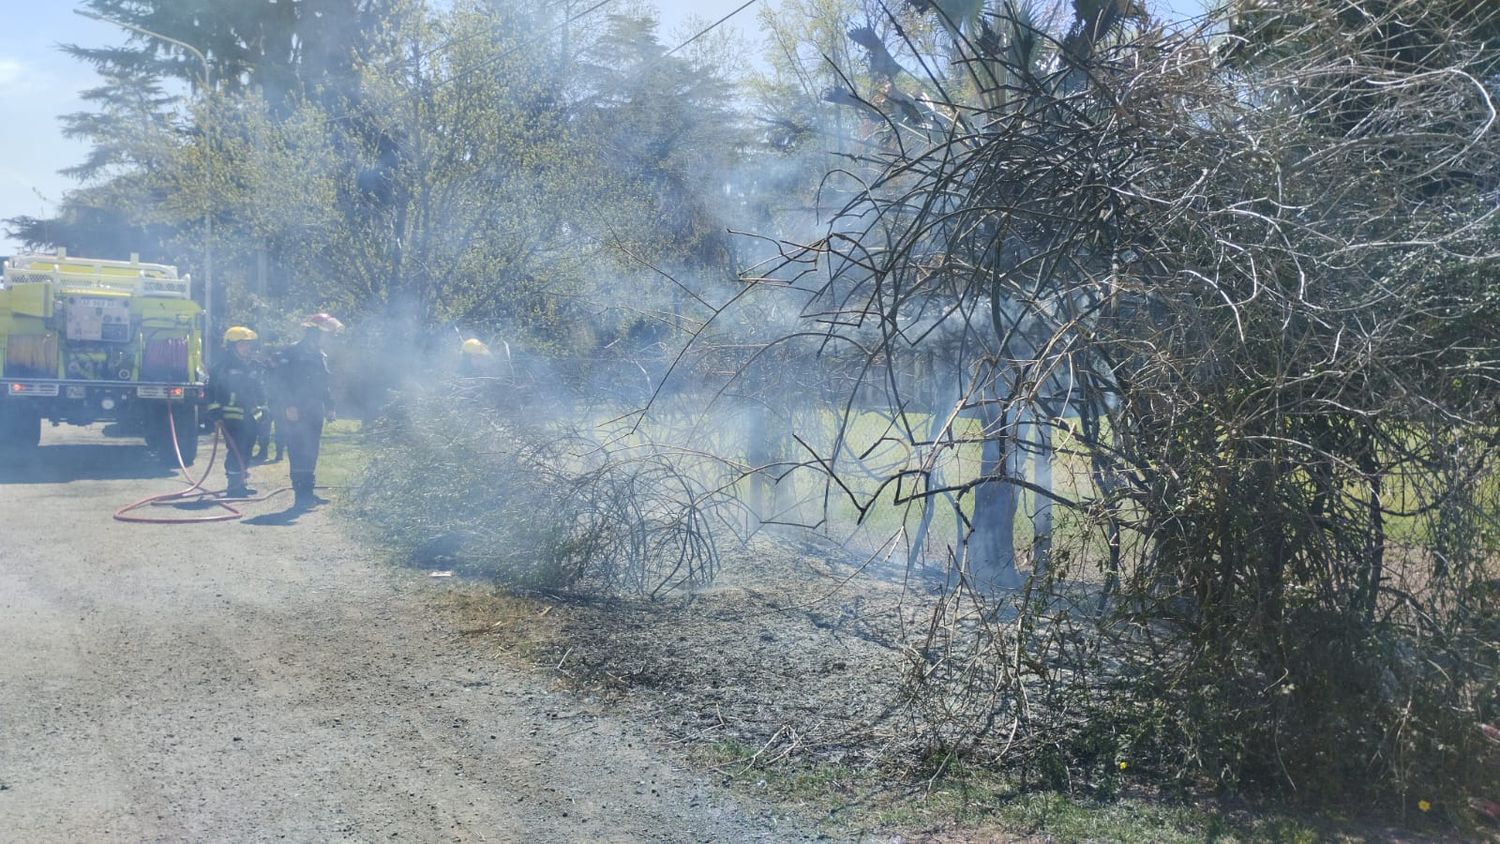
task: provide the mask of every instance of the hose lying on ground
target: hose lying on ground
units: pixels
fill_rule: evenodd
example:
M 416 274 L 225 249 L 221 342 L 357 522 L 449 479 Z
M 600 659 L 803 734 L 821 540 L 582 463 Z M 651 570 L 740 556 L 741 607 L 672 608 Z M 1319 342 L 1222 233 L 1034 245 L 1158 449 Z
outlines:
M 129 523 L 175 525 L 231 521 L 243 518 L 243 513 L 228 502 L 242 503 L 264 501 L 282 493 L 290 491 L 292 487 L 282 487 L 259 497 L 229 499 L 220 497 L 223 491 L 215 492 L 202 489 L 215 464 L 221 439 L 225 442 L 227 448 L 236 448 L 234 443 L 222 435 L 222 425 L 216 424 L 213 444 L 208 461 L 200 477 L 194 480 L 188 470 L 182 456 L 175 425 L 175 413 L 167 412 L 172 445 L 182 479 L 188 486 L 183 490 L 150 496 L 120 508 L 112 516 L 117 521 Z M 131 514 L 135 511 L 150 506 L 173 506 L 204 501 L 209 501 L 226 512 L 202 516 L 159 518 Z

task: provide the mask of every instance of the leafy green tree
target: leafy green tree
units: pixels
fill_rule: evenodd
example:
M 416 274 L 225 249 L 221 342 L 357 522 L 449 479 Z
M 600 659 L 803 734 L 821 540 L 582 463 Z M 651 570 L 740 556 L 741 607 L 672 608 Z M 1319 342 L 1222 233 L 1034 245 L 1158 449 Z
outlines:
M 309 102 L 331 108 L 356 96 L 357 66 L 379 50 L 379 35 L 404 13 L 400 0 L 89 0 L 83 7 L 106 19 L 134 25 L 192 45 L 208 56 L 214 89 L 202 91 L 204 69 L 193 54 L 160 39 L 122 28 L 124 46 L 103 48 L 68 45 L 64 50 L 99 69 L 104 84 L 83 94 L 93 110 L 63 116 L 65 133 L 93 144 L 86 160 L 65 172 L 81 181 L 81 187 L 65 196 L 56 219 L 19 218 L 9 221 L 13 235 L 32 247 L 65 246 L 79 253 L 122 255 L 135 252 L 197 268 L 206 235 L 201 222 L 208 213 L 224 236 L 219 248 L 219 284 L 234 296 L 250 285 L 264 293 L 264 274 L 256 271 L 269 261 L 290 273 L 294 260 L 273 235 L 254 242 L 243 239 L 258 228 L 233 215 L 260 176 L 238 171 L 247 158 L 232 149 L 250 133 L 267 134 L 271 122 L 287 120 L 295 133 Z M 301 182 L 284 185 L 283 196 L 300 197 Z M 185 100 L 173 91 L 185 83 L 190 94 Z
M 403 12 L 404 0 L 85 0 L 82 7 L 104 18 L 130 24 L 194 46 L 210 59 L 216 87 L 231 95 L 258 90 L 279 114 L 296 93 L 334 99 L 348 94 L 357 80 L 356 67 L 380 42 L 371 36 Z M 203 84 L 201 67 L 196 58 L 179 47 L 130 30 L 125 46 L 104 48 L 67 45 L 65 51 L 89 63 L 110 78 L 176 79 L 196 86 Z
M 495 16 L 489 4 L 459 3 L 446 17 L 410 21 L 397 35 L 406 61 L 366 66 L 360 83 L 361 97 L 346 118 L 332 123 L 336 145 L 349 165 L 340 184 L 336 206 L 340 221 L 326 252 L 343 265 L 324 270 L 349 306 L 411 321 L 413 325 L 484 319 L 536 326 L 542 335 L 556 310 L 557 286 L 589 252 L 586 244 L 576 254 L 563 251 L 564 202 L 574 130 L 567 120 L 564 81 L 554 60 L 530 44 L 531 35 L 556 20 L 543 9 L 518 4 Z
M 623 270 L 639 275 L 641 285 L 665 291 L 671 312 L 680 316 L 691 287 L 724 287 L 735 278 L 738 265 L 735 244 L 728 231 L 739 201 L 731 173 L 753 144 L 734 105 L 731 82 L 715 69 L 686 57 L 666 55 L 651 18 L 616 16 L 581 56 L 577 101 L 573 108 L 584 155 L 580 162 L 591 196 L 579 196 L 577 224 L 608 246 Z M 680 288 L 652 278 L 656 269 L 680 274 Z

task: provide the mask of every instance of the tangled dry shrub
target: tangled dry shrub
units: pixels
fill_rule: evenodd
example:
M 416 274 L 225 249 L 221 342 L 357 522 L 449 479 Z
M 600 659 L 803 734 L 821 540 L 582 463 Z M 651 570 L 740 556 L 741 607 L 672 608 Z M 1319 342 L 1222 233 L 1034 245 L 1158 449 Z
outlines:
M 654 445 L 640 436 L 608 442 L 589 429 L 526 412 L 510 388 L 471 378 L 400 397 L 369 430 L 374 459 L 352 498 L 356 514 L 376 529 L 385 540 L 420 564 L 439 564 L 491 575 L 506 585 L 526 589 L 654 596 L 670 590 L 712 582 L 721 559 L 712 524 L 731 500 L 711 486 L 705 465 L 698 458 Z M 508 399 L 496 401 L 497 389 Z
M 1236 4 L 1198 29 L 1175 34 L 1116 14 L 1134 4 L 1076 3 L 1078 21 L 1056 42 L 1013 4 L 1000 4 L 977 34 L 949 22 L 977 98 L 958 97 L 951 79 L 930 77 L 923 110 L 861 105 L 884 120 L 866 164 L 867 185 L 820 243 L 789 250 L 784 282 L 805 287 L 820 331 L 857 349 L 894 416 L 924 410 L 945 427 L 901 432 L 913 457 L 878 490 L 923 509 L 953 495 L 979 538 L 996 489 L 1014 485 L 1067 511 L 1074 530 L 1051 536 L 1050 562 L 1014 594 L 978 577 L 978 542 L 950 549 L 957 588 L 910 647 L 913 726 L 934 753 L 978 753 L 1067 785 L 1110 785 L 1123 767 L 1168 781 L 1262 788 L 1316 800 L 1352 796 L 1458 805 L 1496 780 L 1477 726 L 1500 712 L 1496 445 L 1500 445 L 1500 258 L 1494 252 L 1500 144 L 1495 96 L 1500 6 L 1415 0 L 1299 0 Z M 1087 479 L 1070 489 L 1041 485 L 994 460 L 980 477 L 942 481 L 933 473 L 943 454 L 981 445 L 994 453 L 1045 447 Z M 915 359 L 944 355 L 963 379 L 953 404 L 929 403 Z M 853 474 L 849 458 L 830 453 L 820 463 L 831 474 Z M 983 425 L 977 437 L 956 423 L 967 418 Z M 1036 420 L 1029 443 L 1015 420 Z

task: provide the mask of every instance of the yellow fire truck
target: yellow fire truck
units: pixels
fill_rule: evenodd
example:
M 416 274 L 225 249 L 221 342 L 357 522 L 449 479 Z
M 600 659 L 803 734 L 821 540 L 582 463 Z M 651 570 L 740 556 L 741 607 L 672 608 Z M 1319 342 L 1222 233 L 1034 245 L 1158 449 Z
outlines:
M 0 397 L 0 449 L 29 449 L 38 446 L 42 420 L 79 426 L 111 421 L 123 433 L 139 436 L 167 463 L 176 465 L 178 449 L 185 463 L 194 461 L 198 439 L 197 408 L 203 394 L 202 351 L 203 311 L 191 298 L 191 279 L 171 266 L 141 262 L 135 254 L 127 261 L 71 257 L 62 249 L 53 254 L 26 254 L 4 261 L 0 289 L 0 360 L 4 389 Z

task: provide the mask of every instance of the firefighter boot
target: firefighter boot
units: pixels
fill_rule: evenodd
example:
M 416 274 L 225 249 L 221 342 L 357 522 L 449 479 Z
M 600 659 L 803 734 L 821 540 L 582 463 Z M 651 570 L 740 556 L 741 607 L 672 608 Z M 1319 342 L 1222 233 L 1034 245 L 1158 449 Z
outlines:
M 294 473 L 292 477 L 292 485 L 294 493 L 294 507 L 301 509 L 308 509 L 316 505 L 313 500 L 313 479 L 305 473 Z
M 249 498 L 256 495 L 257 491 L 247 486 L 248 473 L 242 472 L 226 472 L 228 487 L 226 491 L 226 497 L 232 499 Z
M 294 507 L 301 509 L 308 509 L 323 504 L 329 503 L 327 499 L 317 496 L 315 492 L 315 481 L 312 473 L 296 473 L 293 477 L 293 487 L 295 496 Z

